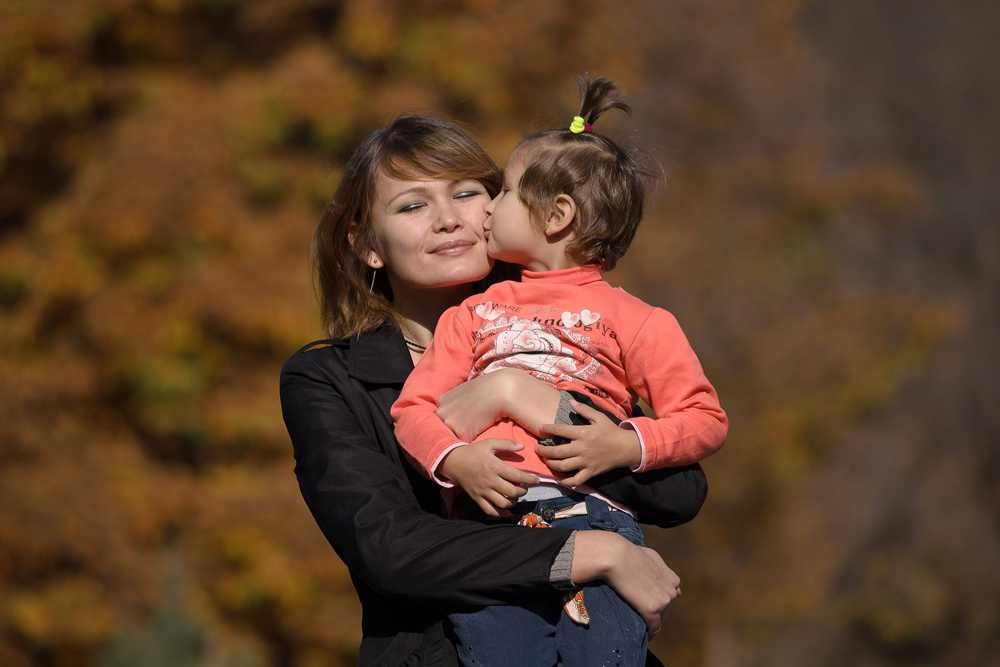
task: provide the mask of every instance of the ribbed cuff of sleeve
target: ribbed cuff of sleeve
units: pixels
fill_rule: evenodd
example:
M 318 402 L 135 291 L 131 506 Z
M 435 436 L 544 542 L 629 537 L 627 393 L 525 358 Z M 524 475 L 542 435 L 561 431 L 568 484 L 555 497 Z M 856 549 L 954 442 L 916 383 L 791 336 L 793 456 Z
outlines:
M 574 586 L 571 577 L 576 531 L 573 531 L 558 553 L 550 568 L 549 581 L 556 589 L 568 591 L 573 590 Z
M 431 466 L 431 479 L 444 488 L 450 488 L 454 487 L 454 483 L 439 475 L 439 468 L 444 458 L 452 451 L 458 447 L 469 444 L 465 442 L 455 442 L 440 453 Z
M 638 466 L 632 469 L 631 472 L 644 472 L 647 461 L 647 447 L 641 431 L 631 420 L 624 420 L 619 425 L 624 428 L 630 428 L 635 431 L 638 437 L 641 451 L 641 457 Z

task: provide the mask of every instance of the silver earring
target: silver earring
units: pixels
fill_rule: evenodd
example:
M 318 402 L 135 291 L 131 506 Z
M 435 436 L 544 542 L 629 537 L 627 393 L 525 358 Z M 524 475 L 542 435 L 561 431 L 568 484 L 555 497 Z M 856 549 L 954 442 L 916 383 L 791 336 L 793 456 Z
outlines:
M 369 290 L 370 296 L 373 292 L 373 290 L 377 269 L 373 269 L 372 279 Z M 358 332 L 354 339 L 354 343 L 357 344 L 360 338 L 360 332 Z

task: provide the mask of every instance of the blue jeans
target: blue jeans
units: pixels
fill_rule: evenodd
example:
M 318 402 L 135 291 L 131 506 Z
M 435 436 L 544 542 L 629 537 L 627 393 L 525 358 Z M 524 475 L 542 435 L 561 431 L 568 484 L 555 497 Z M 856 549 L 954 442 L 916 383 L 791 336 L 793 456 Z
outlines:
M 463 665 L 481 667 L 553 667 L 558 664 L 568 667 L 608 665 L 627 667 L 645 665 L 647 649 L 647 628 L 641 616 L 610 587 L 602 584 L 584 585 L 585 602 L 591 618 L 589 626 L 578 625 L 562 611 L 561 599 L 557 596 L 530 600 L 521 605 L 488 606 L 475 611 L 448 615 L 455 635 L 458 654 Z M 549 521 L 553 526 L 575 529 L 612 530 L 636 544 L 642 544 L 642 533 L 634 518 L 624 512 L 613 510 L 604 502 L 591 496 L 586 496 L 588 514 Z M 527 510 L 543 515 L 576 503 L 582 498 L 576 494 L 524 504 Z

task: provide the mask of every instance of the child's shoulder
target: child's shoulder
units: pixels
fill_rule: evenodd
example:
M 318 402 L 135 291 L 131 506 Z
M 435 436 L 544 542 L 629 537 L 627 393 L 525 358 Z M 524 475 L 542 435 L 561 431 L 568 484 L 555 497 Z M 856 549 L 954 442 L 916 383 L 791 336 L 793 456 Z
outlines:
M 605 291 L 605 298 L 614 301 L 617 306 L 639 313 L 649 314 L 652 310 L 658 308 L 640 298 L 630 293 L 622 287 L 603 282 L 600 287 Z
M 677 319 L 673 313 L 664 307 L 654 305 L 630 293 L 622 287 L 606 283 L 602 286 L 606 293 L 605 299 L 613 305 L 612 311 L 617 313 L 620 320 L 631 325 L 637 329 L 649 326 L 673 328 L 679 326 Z

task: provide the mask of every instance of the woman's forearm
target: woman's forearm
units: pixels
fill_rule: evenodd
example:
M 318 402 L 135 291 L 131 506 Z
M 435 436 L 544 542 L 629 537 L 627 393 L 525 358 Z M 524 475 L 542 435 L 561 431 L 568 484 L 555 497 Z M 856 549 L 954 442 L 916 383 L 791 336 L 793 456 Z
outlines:
M 571 579 L 573 583 L 578 585 L 598 580 L 605 580 L 616 563 L 622 559 L 624 549 L 627 548 L 628 542 L 615 533 L 607 531 L 590 530 L 584 531 L 575 532 L 571 570 Z

